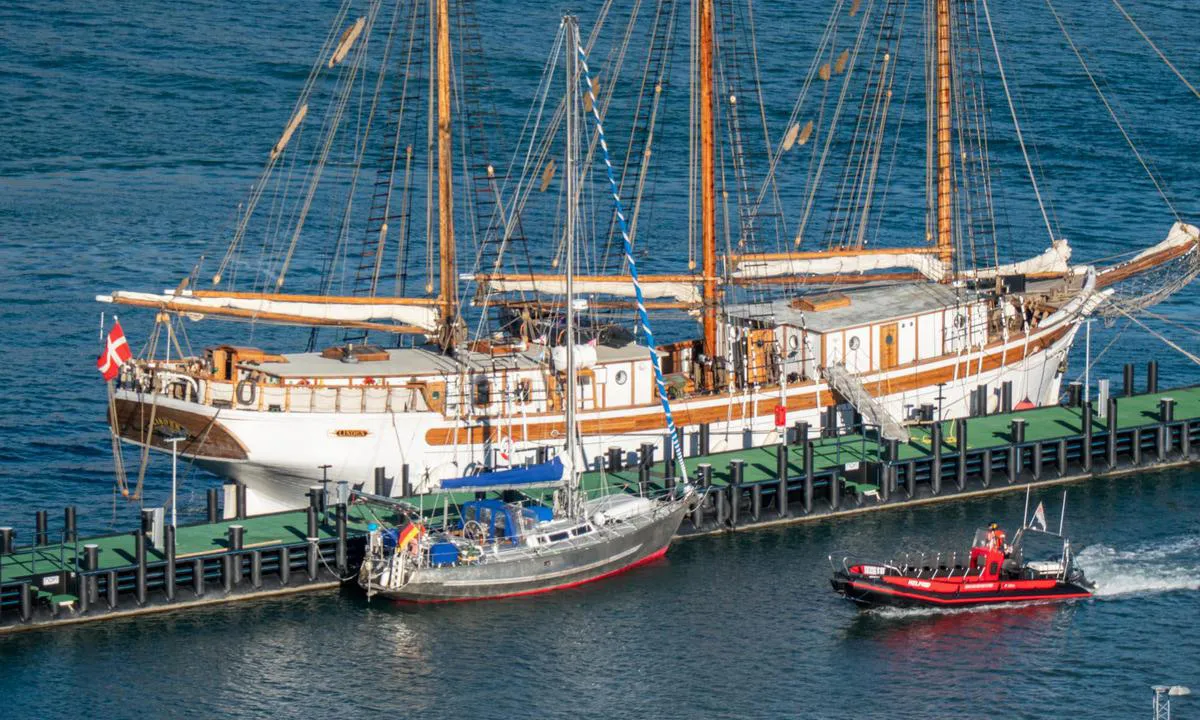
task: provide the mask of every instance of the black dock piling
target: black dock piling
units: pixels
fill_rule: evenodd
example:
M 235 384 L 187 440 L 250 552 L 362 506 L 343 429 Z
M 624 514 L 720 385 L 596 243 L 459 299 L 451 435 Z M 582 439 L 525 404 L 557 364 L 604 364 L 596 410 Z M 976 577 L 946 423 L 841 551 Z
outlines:
M 757 522 L 761 519 L 762 499 L 762 491 L 763 487 L 761 483 L 755 483 L 751 488 L 751 514 L 753 522 Z
M 639 462 L 640 466 L 648 468 L 652 467 L 654 463 L 654 459 L 655 445 L 652 443 L 640 443 Z
M 12 554 L 14 545 L 14 537 L 15 535 L 13 527 L 0 527 L 0 555 L 7 555 Z
M 992 449 L 985 449 L 982 454 L 981 463 L 981 474 L 980 478 L 982 487 L 986 488 L 990 487 L 992 475 Z
M 278 549 L 278 568 L 277 572 L 280 585 L 287 586 L 290 581 L 290 549 L 286 547 Z
M 76 507 L 72 505 L 64 507 L 64 529 L 63 542 L 67 544 L 74 544 L 77 539 L 77 514 Z
M 831 509 L 836 512 L 840 507 L 842 477 L 835 472 L 831 477 L 829 483 L 829 501 Z
M 90 573 L 86 575 L 85 591 L 90 605 L 99 602 L 98 583 L 98 576 L 95 574 L 99 567 L 99 546 L 96 544 L 86 544 L 84 547 L 84 569 Z
M 698 442 L 699 455 L 706 456 L 710 454 L 711 429 L 708 423 L 703 423 L 699 425 Z
M 726 488 L 720 487 L 713 490 L 716 498 L 715 517 L 716 523 L 718 527 L 722 526 L 726 523 L 726 519 L 728 514 L 727 505 L 728 507 Z
M 915 461 L 909 460 L 905 465 L 905 486 L 907 498 L 911 499 L 915 493 L 915 482 L 916 466 Z
M 1036 481 L 1041 479 L 1044 457 L 1044 443 L 1040 442 L 1036 442 L 1031 446 L 1032 464 L 1032 479 Z
M 1142 436 L 1141 429 L 1135 427 L 1131 432 L 1131 461 L 1134 466 L 1140 465 L 1142 460 L 1142 454 L 1141 450 Z
M 35 514 L 35 546 L 44 546 L 49 544 L 48 521 L 48 515 L 46 510 L 38 510 Z
M 802 446 L 809 440 L 810 426 L 808 422 L 797 422 L 795 425 L 795 444 Z
M 712 486 L 712 466 L 708 463 L 700 463 L 698 467 L 701 488 L 708 488 Z
M 930 426 L 930 439 L 932 456 L 930 470 L 930 484 L 932 495 L 940 495 L 941 485 L 942 451 L 943 434 L 942 423 L 939 421 Z
M 336 558 L 336 567 L 340 576 L 344 577 L 348 572 L 347 549 L 347 508 L 345 504 L 339 504 L 336 509 L 336 529 L 337 535 Z
M 22 622 L 27 623 L 32 620 L 33 608 L 33 594 L 31 585 L 28 581 L 20 584 L 19 597 L 19 608 L 20 618 Z
M 1056 460 L 1057 464 L 1057 472 L 1059 477 L 1064 477 L 1067 473 L 1067 448 L 1068 444 L 1066 438 L 1058 439 Z
M 244 526 L 240 525 L 231 525 L 228 529 L 228 550 L 238 552 L 244 549 Z
M 1008 413 L 1012 412 L 1013 405 L 1012 398 L 1012 381 L 1004 381 L 1001 385 L 1001 413 Z
M 1110 397 L 1108 400 L 1107 415 L 1106 461 L 1109 469 L 1115 468 L 1117 464 L 1117 443 L 1119 430 L 1118 421 L 1118 403 L 1116 398 Z
M 164 590 L 166 598 L 170 602 L 174 602 L 176 593 L 176 527 L 167 524 L 164 528 L 164 549 L 165 556 L 164 579 Z
M 730 476 L 729 489 L 730 500 L 729 513 L 730 525 L 737 528 L 739 521 L 739 516 L 742 494 L 742 485 L 744 477 L 745 460 L 735 459 L 729 463 Z
M 207 507 L 207 523 L 214 524 L 219 521 L 218 488 L 209 488 L 206 493 Z
M 988 384 L 979 384 L 976 389 L 978 400 L 978 414 L 981 416 L 987 416 L 988 414 L 989 397 Z
M 262 586 L 262 552 L 259 550 L 252 550 L 250 557 L 251 561 L 250 566 L 250 572 L 251 586 L 255 589 L 260 589 Z
M 147 536 L 144 532 L 138 531 L 135 535 L 135 550 L 136 576 L 135 599 L 138 606 L 144 606 L 147 598 L 146 585 L 147 568 L 146 545 Z
M 1074 381 L 1068 384 L 1067 405 L 1070 408 L 1075 408 L 1079 407 L 1082 397 L 1082 383 L 1078 381 Z
M 240 558 L 235 554 L 228 554 L 221 557 L 221 573 L 224 593 L 227 595 L 232 591 L 235 584 L 234 576 L 236 568 L 237 575 L 240 575 Z
M 118 608 L 119 600 L 118 575 L 117 570 L 109 570 L 106 576 L 106 600 L 108 608 L 111 610 Z
M 391 494 L 391 486 L 393 478 L 386 477 L 386 467 L 375 467 L 373 471 L 373 491 L 376 496 L 389 497 Z
M 410 466 L 405 462 L 401 467 L 401 497 L 411 497 L 413 493 L 410 476 Z M 545 448 L 538 447 L 538 457 L 539 463 L 545 463 Z
M 622 455 L 623 451 L 620 447 L 612 446 L 607 449 L 607 468 L 608 472 L 613 473 L 621 471 L 622 467 Z
M 956 488 L 960 491 L 964 489 L 966 480 L 967 462 L 967 458 L 969 450 L 968 441 L 968 425 L 967 418 L 956 418 L 955 427 L 956 449 L 958 453 L 955 481 Z
M 1150 394 L 1158 392 L 1158 365 L 1157 360 L 1150 360 L 1147 365 L 1147 387 L 1146 392 Z
M 1123 367 L 1123 395 L 1127 397 L 1134 395 L 1135 390 L 1134 385 L 1134 366 L 1130 363 L 1126 363 Z
M 314 508 L 319 515 L 324 513 L 325 509 L 325 491 L 323 487 L 319 485 L 310 486 L 307 493 L 310 503 L 310 507 Z
M 235 484 L 236 500 L 236 519 L 241 520 L 247 518 L 247 486 L 239 482 Z
M 777 477 L 778 485 L 776 499 L 776 509 L 778 517 L 783 518 L 788 517 L 788 490 L 789 448 L 785 443 L 781 443 L 776 447 Z
M 804 510 L 806 514 L 811 514 L 813 506 L 813 493 L 814 443 L 810 440 L 806 440 L 803 446 L 804 491 Z
M 644 497 L 648 494 L 649 490 L 651 470 L 651 466 L 643 463 L 638 465 L 638 478 L 639 494 Z
M 1092 405 L 1090 400 L 1082 402 L 1081 409 L 1082 443 L 1080 459 L 1081 467 L 1085 472 L 1091 472 L 1092 466 L 1092 451 L 1094 431 L 1093 426 L 1093 418 Z
M 194 596 L 197 598 L 203 597 L 205 593 L 204 559 L 199 557 L 192 560 L 192 587 Z
M 822 436 L 829 438 L 837 437 L 838 433 L 838 426 L 837 405 L 831 405 L 826 408 L 823 417 L 823 429 Z
M 1007 473 L 1007 479 L 1010 484 L 1017 481 L 1023 469 L 1023 451 L 1021 446 L 1025 439 L 1025 420 L 1017 417 L 1010 422 L 1010 443 Z

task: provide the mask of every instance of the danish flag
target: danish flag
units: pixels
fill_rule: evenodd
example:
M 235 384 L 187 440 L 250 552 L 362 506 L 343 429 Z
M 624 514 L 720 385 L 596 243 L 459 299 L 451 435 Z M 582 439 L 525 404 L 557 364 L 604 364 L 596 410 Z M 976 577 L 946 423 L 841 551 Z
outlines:
M 97 367 L 106 381 L 111 381 L 118 375 L 120 367 L 123 363 L 131 359 L 132 355 L 122 329 L 119 322 L 114 322 L 114 327 L 109 331 L 105 350 L 97 359 Z

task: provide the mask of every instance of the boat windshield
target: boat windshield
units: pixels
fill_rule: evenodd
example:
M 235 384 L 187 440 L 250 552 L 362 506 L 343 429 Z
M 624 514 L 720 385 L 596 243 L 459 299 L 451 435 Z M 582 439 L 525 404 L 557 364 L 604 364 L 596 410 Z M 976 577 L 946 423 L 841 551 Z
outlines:
M 976 530 L 972 544 L 972 548 L 985 548 L 989 547 L 988 528 L 980 528 Z

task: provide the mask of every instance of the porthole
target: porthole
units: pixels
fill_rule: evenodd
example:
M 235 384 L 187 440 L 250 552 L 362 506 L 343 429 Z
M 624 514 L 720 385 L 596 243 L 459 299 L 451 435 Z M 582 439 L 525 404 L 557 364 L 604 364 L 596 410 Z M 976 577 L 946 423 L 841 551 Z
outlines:
M 628 378 L 628 373 L 624 370 L 619 370 L 615 376 L 615 380 L 618 385 L 623 385 L 627 382 Z
M 884 342 L 889 346 L 894 343 L 894 339 L 892 333 L 886 334 Z
M 964 314 L 959 314 L 955 316 L 954 323 L 955 327 L 960 328 L 964 327 L 966 324 L 966 318 Z
M 795 335 L 789 335 L 788 340 L 788 346 L 790 350 L 796 350 L 799 348 L 800 342 L 799 336 Z
M 860 346 L 860 338 L 856 337 L 852 337 L 849 341 L 849 349 L 852 351 L 857 351 Z

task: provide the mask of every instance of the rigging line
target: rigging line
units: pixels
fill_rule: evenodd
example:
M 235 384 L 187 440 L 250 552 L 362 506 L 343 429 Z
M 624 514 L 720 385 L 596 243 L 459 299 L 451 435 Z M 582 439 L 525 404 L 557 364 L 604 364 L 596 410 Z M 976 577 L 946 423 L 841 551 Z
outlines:
M 1107 302 L 1118 312 L 1145 330 L 1150 334 L 1189 359 L 1195 364 L 1200 365 L 1200 358 L 1184 349 L 1165 336 L 1151 328 L 1110 300 Z
M 1082 56 L 1062 21 L 1051 0 L 1046 0 L 1046 4 L 1073 52 L 1083 68 L 1091 83 L 1111 117 L 1157 190 L 1160 195 L 1177 221 L 1182 222 L 1182 218 L 1170 200 L 1158 178 L 1149 166 L 1139 151 L 1098 84 L 1091 70 Z M 986 11 L 986 0 L 984 6 Z
M 1191 334 L 1200 335 L 1200 330 L 1183 324 L 1177 321 L 1171 319 L 1166 316 L 1142 308 L 1139 312 L 1146 316 L 1177 328 Z
M 1133 27 L 1158 55 L 1161 60 L 1169 67 L 1184 85 L 1198 98 L 1200 98 L 1200 91 L 1189 82 L 1178 69 L 1166 56 L 1146 33 L 1141 28 L 1134 20 L 1121 4 L 1118 0 L 1113 0 L 1113 3 L 1122 14 Z
M 672 448 L 682 476 L 685 480 L 688 476 L 678 432 L 675 426 L 664 378 L 649 319 L 645 307 L 636 264 L 615 176 L 604 133 L 585 52 L 582 46 L 577 46 L 581 73 L 585 88 L 591 98 L 592 111 L 599 146 L 601 150 L 623 241 L 626 258 L 636 295 L 639 320 L 646 338 L 647 347 L 655 374 L 657 388 L 671 439 Z
M 857 59 L 866 35 L 866 29 L 874 8 L 874 2 L 869 2 L 867 7 L 863 12 L 863 17 L 855 40 L 854 49 L 849 59 L 842 85 L 826 137 L 824 147 L 815 171 L 810 178 L 809 191 L 799 228 L 794 239 L 795 246 L 799 247 L 803 239 L 806 227 L 816 200 L 817 189 L 835 138 L 837 125 L 850 87 L 850 81 L 857 66 Z M 814 143 L 814 155 L 817 147 Z M 830 85 L 827 80 L 824 85 Z
M 1046 210 L 1024 139 L 1000 54 L 990 15 L 990 11 L 987 0 L 982 0 L 986 24 L 997 64 L 997 67 L 1013 123 L 1015 131 L 1030 178 L 1036 199 L 1047 230 L 1050 241 L 1054 241 L 1054 233 Z

